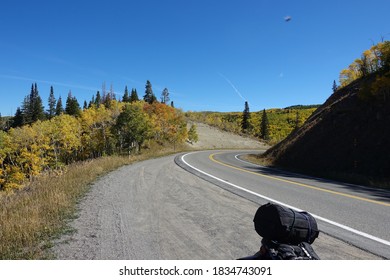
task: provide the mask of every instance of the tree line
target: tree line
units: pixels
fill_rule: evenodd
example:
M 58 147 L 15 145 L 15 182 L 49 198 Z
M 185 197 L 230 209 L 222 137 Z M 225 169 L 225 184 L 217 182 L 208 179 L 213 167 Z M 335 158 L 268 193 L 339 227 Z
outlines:
M 94 94 L 89 102 L 84 101 L 82 109 L 76 97 L 75 97 L 70 90 L 64 105 L 61 96 L 57 99 L 55 98 L 53 86 L 50 87 L 50 92 L 47 104 L 49 109 L 45 110 L 42 99 L 39 93 L 37 83 L 32 83 L 30 94 L 25 97 L 20 107 L 17 108 L 15 115 L 11 118 L 7 118 L 7 122 L 0 116 L 1 124 L 0 129 L 5 130 L 9 129 L 11 127 L 19 127 L 24 125 L 31 124 L 37 121 L 49 120 L 55 116 L 59 116 L 62 114 L 66 114 L 74 116 L 79 116 L 82 110 L 103 104 L 108 108 L 111 104 L 111 100 L 118 100 L 111 86 L 110 90 L 107 93 L 104 82 L 102 86 L 102 92 L 98 91 L 95 96 Z M 136 89 L 133 87 L 130 94 L 126 85 L 125 87 L 123 97 L 117 101 L 133 103 L 140 100 Z M 147 80 L 145 88 L 145 94 L 142 99 L 149 104 L 157 102 L 157 98 L 154 93 L 150 81 Z M 170 101 L 169 92 L 170 91 L 165 87 L 161 94 L 161 103 L 166 104 Z M 171 101 L 170 106 L 174 107 L 173 101 Z
M 390 68 L 390 41 L 384 41 L 377 44 L 378 45 L 373 45 L 370 49 L 366 50 L 362 53 L 360 58 L 356 59 L 346 68 L 341 71 L 339 77 L 340 87 L 344 87 L 359 78 L 365 77 L 369 75 L 369 74 L 378 73 L 384 74 L 384 76 L 389 72 Z M 335 91 L 335 83 L 333 87 Z
M 26 97 L 20 109 L 23 122 L 15 127 L 15 115 L 12 127 L 6 131 L 0 131 L 0 190 L 8 190 L 22 187 L 26 179 L 30 179 L 44 172 L 59 170 L 71 163 L 95 158 L 107 155 L 120 154 L 130 155 L 135 152 L 139 152 L 147 141 L 153 141 L 161 145 L 169 144 L 175 146 L 187 138 L 187 125 L 183 112 L 155 99 L 149 80 L 146 86 L 144 99 L 140 101 L 134 89 L 130 95 L 126 87 L 122 100 L 117 100 L 111 91 L 105 94 L 96 93 L 88 105 L 85 101 L 82 110 L 76 98 L 69 92 L 65 108 L 61 104 L 61 98 L 55 101 L 52 88 L 49 98 L 49 108 L 45 113 L 38 91 L 37 85 L 33 84 L 30 95 Z M 168 93 L 164 101 L 168 101 Z

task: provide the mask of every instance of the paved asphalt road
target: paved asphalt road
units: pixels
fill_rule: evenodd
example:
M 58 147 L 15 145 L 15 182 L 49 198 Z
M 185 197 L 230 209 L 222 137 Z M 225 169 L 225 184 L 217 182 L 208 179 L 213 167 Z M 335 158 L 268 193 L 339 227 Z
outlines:
M 214 152 L 197 152 L 186 155 L 169 156 L 135 163 L 118 169 L 101 178 L 94 183 L 88 193 L 80 203 L 78 217 L 70 223 L 75 230 L 61 237 L 52 248 L 54 257 L 58 259 L 105 260 L 205 260 L 212 259 L 232 260 L 255 253 L 259 248 L 261 239 L 253 229 L 253 216 L 259 206 L 268 200 L 242 190 L 238 192 L 232 184 L 246 188 L 265 196 L 311 212 L 317 215 L 348 226 L 382 239 L 389 240 L 389 197 L 380 193 L 375 194 L 363 188 L 356 190 L 345 185 L 336 185 L 286 174 L 283 180 L 299 181 L 301 185 L 275 180 L 274 176 L 279 176 L 275 171 L 263 170 L 270 178 L 259 176 L 261 168 L 238 161 L 234 156 L 237 152 L 222 152 L 210 157 Z M 320 229 L 330 234 L 321 233 L 319 238 L 312 245 L 321 259 L 380 259 L 379 254 L 388 258 L 389 246 L 375 241 L 362 242 L 358 234 L 346 232 L 319 220 Z M 366 250 L 359 249 L 330 235 L 344 237 L 348 241 L 353 240 L 360 247 L 367 246 Z M 335 194 L 304 186 L 302 184 L 333 190 Z M 210 178 L 200 171 L 212 174 L 217 177 Z M 195 170 L 184 163 L 184 161 L 191 165 L 200 170 Z M 255 173 L 247 173 L 243 168 Z M 347 197 L 340 193 L 353 195 Z M 230 165 L 238 166 L 233 169 Z M 196 176 L 192 172 L 203 177 Z
M 205 151 L 186 154 L 176 159 L 184 168 L 226 189 L 258 204 L 263 204 L 269 201 L 274 201 L 295 208 L 307 211 L 315 215 L 321 231 L 363 249 L 388 259 L 390 258 L 390 192 L 375 190 L 365 187 L 326 181 L 321 179 L 302 176 L 297 174 L 282 172 L 272 169 L 266 168 L 243 161 L 240 157 L 249 151 L 216 152 L 212 151 Z

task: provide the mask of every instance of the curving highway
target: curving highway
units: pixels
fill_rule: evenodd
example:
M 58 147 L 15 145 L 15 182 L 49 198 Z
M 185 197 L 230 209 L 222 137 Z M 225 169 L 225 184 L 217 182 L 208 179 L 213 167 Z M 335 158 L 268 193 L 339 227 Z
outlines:
M 307 211 L 314 215 L 322 232 L 386 259 L 390 259 L 390 192 L 354 185 L 335 182 L 281 171 L 256 165 L 242 160 L 244 154 L 258 152 L 260 151 L 203 151 L 184 154 L 176 157 L 176 163 L 188 171 L 233 193 L 258 204 L 262 204 L 272 201 L 295 209 Z
M 78 217 L 69 224 L 75 231 L 69 231 L 54 242 L 52 251 L 55 258 L 68 260 L 79 259 L 85 260 L 126 259 L 150 260 L 201 259 L 234 259 L 255 253 L 259 248 L 261 237 L 255 232 L 252 219 L 259 205 L 271 200 L 309 211 L 316 215 L 320 228 L 323 232 L 312 245 L 321 259 L 374 259 L 389 258 L 389 201 L 388 193 L 374 192 L 367 189 L 327 182 L 279 172 L 250 164 L 239 159 L 242 152 L 231 151 L 215 152 L 208 151 L 168 156 L 139 162 L 120 168 L 98 179 L 80 203 Z

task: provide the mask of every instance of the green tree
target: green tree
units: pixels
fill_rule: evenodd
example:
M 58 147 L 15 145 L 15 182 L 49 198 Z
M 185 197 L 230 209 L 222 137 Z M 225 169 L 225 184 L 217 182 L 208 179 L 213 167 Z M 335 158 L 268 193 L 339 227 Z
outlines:
M 42 104 L 42 100 L 40 96 L 38 90 L 36 82 L 35 84 L 32 84 L 31 89 L 30 95 L 26 96 L 23 102 L 22 109 L 24 120 L 24 124 L 30 124 L 37 121 L 38 120 L 43 120 L 45 119 L 44 108 Z
M 195 124 L 192 124 L 188 132 L 188 139 L 191 143 L 194 142 L 198 142 L 199 138 L 198 139 L 197 128 Z
M 64 109 L 62 104 L 62 100 L 61 96 L 60 96 L 57 102 L 55 111 L 55 115 L 58 116 L 59 116 L 64 113 Z
M 95 100 L 95 104 L 98 108 L 102 102 L 102 99 L 99 91 L 97 91 Z
M 24 125 L 24 118 L 23 113 L 20 107 L 18 107 L 14 116 L 12 119 L 12 127 L 19 127 L 23 125 Z
M 76 98 L 77 97 L 72 96 L 71 90 L 68 94 L 67 100 L 66 102 L 65 113 L 72 116 L 79 116 L 81 111 L 80 106 Z
M 260 128 L 260 137 L 264 140 L 268 141 L 270 139 L 269 132 L 269 124 L 267 114 L 265 108 L 263 111 Z
M 34 90 L 32 94 L 31 96 L 30 94 L 30 99 L 32 111 L 32 122 L 35 122 L 39 120 L 44 120 L 45 118 L 44 109 L 41 98 L 38 91 L 37 85 L 35 82 Z
M 48 106 L 49 108 L 47 112 L 48 116 L 48 119 L 50 119 L 56 115 L 56 99 L 54 95 L 53 85 L 52 87 L 51 85 L 50 89 L 50 93 L 48 101 Z
M 250 113 L 249 106 L 247 101 L 245 101 L 245 107 L 243 112 L 241 126 L 241 130 L 243 133 L 247 133 L 249 132 L 251 127 L 250 126 Z
M 126 104 L 122 111 L 119 115 L 114 126 L 114 130 L 118 140 L 118 146 L 122 149 L 126 149 L 130 152 L 134 147 L 138 147 L 138 151 L 140 151 L 143 143 L 150 137 L 151 126 L 150 125 L 150 121 L 147 115 L 143 110 L 142 103 L 134 103 L 132 104 Z
M 130 97 L 129 95 L 127 86 L 125 86 L 124 94 L 122 98 L 122 102 L 130 102 Z
M 335 80 L 333 81 L 333 85 L 332 88 L 334 94 L 337 90 L 338 88 L 338 87 Z
M 130 100 L 130 104 L 131 103 L 139 101 L 139 99 L 137 91 L 134 87 L 131 92 Z
M 152 87 L 152 86 L 149 80 L 148 79 L 146 83 L 145 90 L 144 101 L 150 104 L 154 103 L 157 100 L 156 97 L 153 92 Z

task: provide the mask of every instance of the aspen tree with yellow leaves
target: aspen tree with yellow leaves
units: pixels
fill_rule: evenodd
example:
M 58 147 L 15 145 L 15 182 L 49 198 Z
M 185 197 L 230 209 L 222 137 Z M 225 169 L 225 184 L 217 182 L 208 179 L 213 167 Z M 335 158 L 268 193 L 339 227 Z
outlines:
M 43 121 L 38 120 L 27 125 L 11 128 L 8 132 L 0 131 L 0 190 L 10 190 L 22 187 L 27 181 L 47 171 L 63 169 L 66 165 L 76 162 L 101 157 L 106 155 L 127 154 L 134 150 L 140 152 L 145 141 L 154 141 L 160 145 L 170 143 L 175 148 L 178 143 L 184 142 L 187 137 L 186 121 L 183 113 L 179 110 L 156 101 L 151 103 L 145 101 L 119 102 L 113 98 L 103 103 L 97 103 L 98 95 L 88 108 L 80 109 L 76 98 L 69 92 L 65 112 L 62 107 L 61 98 L 58 99 L 56 111 L 54 108 L 54 98 L 51 103 L 49 118 Z M 32 87 L 32 93 L 37 93 L 37 87 L 35 83 Z M 29 120 L 35 120 L 32 116 Z

